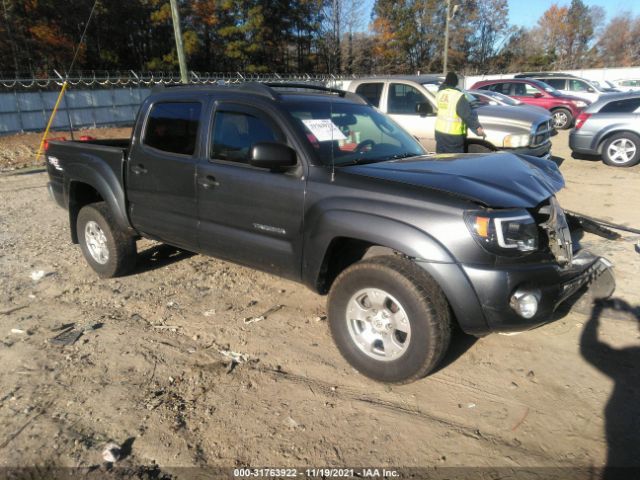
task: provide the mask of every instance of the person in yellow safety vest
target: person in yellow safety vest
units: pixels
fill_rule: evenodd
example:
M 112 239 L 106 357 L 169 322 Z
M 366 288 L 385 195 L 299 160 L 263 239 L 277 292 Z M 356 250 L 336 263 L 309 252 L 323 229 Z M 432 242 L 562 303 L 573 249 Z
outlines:
M 463 92 L 458 89 L 458 76 L 453 72 L 448 72 L 436 96 L 436 102 L 438 110 L 435 128 L 436 153 L 463 153 L 465 148 L 465 141 L 468 127 L 480 136 L 484 136 L 484 131 L 478 120 L 477 114 L 472 109 Z

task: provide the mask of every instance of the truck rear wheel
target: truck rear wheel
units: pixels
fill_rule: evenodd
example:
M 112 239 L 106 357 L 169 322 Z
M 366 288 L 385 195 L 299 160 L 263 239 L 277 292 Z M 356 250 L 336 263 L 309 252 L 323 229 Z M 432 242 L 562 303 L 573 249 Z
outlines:
M 136 256 L 136 243 L 134 238 L 121 230 L 114 221 L 108 207 L 104 202 L 84 206 L 80 211 L 77 218 L 77 227 L 78 237 L 82 252 L 86 260 L 93 270 L 102 278 L 109 278 L 123 275 L 129 272 L 135 266 Z
M 332 286 L 328 300 L 328 313 L 331 332 L 337 346 L 344 358 L 357 370 L 364 375 L 378 381 L 390 383 L 409 383 L 425 376 L 437 366 L 449 346 L 451 334 L 451 313 L 445 296 L 435 281 L 425 272 L 409 260 L 394 256 L 381 256 L 358 262 L 341 273 Z

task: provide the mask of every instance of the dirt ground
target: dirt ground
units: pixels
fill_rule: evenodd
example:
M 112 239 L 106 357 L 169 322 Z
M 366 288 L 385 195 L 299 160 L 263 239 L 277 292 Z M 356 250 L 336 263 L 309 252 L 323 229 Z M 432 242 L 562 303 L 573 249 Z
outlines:
M 48 198 L 45 173 L 8 172 L 13 168 L 32 164 L 37 135 L 0 138 L 4 173 L 0 182 L 0 468 L 22 466 L 95 468 L 104 473 L 102 452 L 108 441 L 123 445 L 122 476 L 140 478 L 187 478 L 185 467 L 383 467 L 435 467 L 434 472 L 454 472 L 443 467 L 500 467 L 516 473 L 502 478 L 522 478 L 526 471 L 541 479 L 539 467 L 563 467 L 561 478 L 595 478 L 609 456 L 620 459 L 638 452 L 640 339 L 638 322 L 640 258 L 633 248 L 640 237 L 625 233 L 622 241 L 608 242 L 588 234 L 585 241 L 616 264 L 617 307 L 594 312 L 584 301 L 543 328 L 513 336 L 493 335 L 478 339 L 458 334 L 442 369 L 411 385 L 390 387 L 367 380 L 349 367 L 333 345 L 325 318 L 325 300 L 300 285 L 218 260 L 181 252 L 147 241 L 140 241 L 137 271 L 121 279 L 99 280 L 84 262 L 79 248 L 70 243 L 67 215 Z M 566 131 L 555 137 L 553 150 L 568 185 L 558 197 L 567 209 L 640 228 L 640 167 L 619 170 L 598 162 L 573 160 L 570 156 Z M 71 326 L 82 334 L 73 345 L 61 346 L 49 341 Z M 611 348 L 596 343 L 592 335 L 599 325 L 599 339 Z M 108 131 L 99 136 L 123 136 L 121 132 Z M 251 321 L 280 304 L 261 321 Z M 573 477 L 578 467 L 591 474 Z

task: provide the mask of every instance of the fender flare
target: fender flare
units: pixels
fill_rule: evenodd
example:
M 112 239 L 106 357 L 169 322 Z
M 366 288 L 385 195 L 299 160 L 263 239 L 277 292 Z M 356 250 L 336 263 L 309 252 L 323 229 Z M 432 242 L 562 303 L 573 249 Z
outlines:
M 72 216 L 74 212 L 73 183 L 83 183 L 88 185 L 95 189 L 104 200 L 108 206 L 118 226 L 124 230 L 130 230 L 131 226 L 127 215 L 125 194 L 120 180 L 112 169 L 102 160 L 93 158 L 88 155 L 83 155 L 84 163 L 76 162 L 65 164 L 65 177 L 64 194 L 66 198 L 69 209 L 70 221 L 73 221 Z M 76 226 L 71 225 L 73 232 Z
M 362 241 L 392 249 L 410 257 L 424 261 L 440 263 L 455 263 L 454 259 L 446 248 L 429 234 L 410 225 L 390 218 L 371 213 L 365 213 L 357 211 L 333 209 L 325 212 L 318 217 L 312 228 L 307 229 L 305 233 L 303 259 L 303 282 L 315 291 L 319 291 L 319 279 L 321 275 L 321 270 L 331 243 L 338 238 L 349 238 Z

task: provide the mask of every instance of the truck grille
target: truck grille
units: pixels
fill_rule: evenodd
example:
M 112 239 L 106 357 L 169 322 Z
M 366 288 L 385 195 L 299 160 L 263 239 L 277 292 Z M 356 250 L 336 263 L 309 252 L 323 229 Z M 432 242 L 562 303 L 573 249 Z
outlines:
M 535 216 L 541 228 L 547 235 L 549 249 L 560 266 L 570 265 L 573 259 L 573 246 L 571 234 L 565 214 L 555 197 L 550 197 L 549 201 L 540 208 Z
M 537 146 L 542 144 L 549 140 L 553 131 L 553 124 L 551 119 L 547 121 L 542 122 L 536 126 L 533 135 L 532 133 L 531 146 Z

